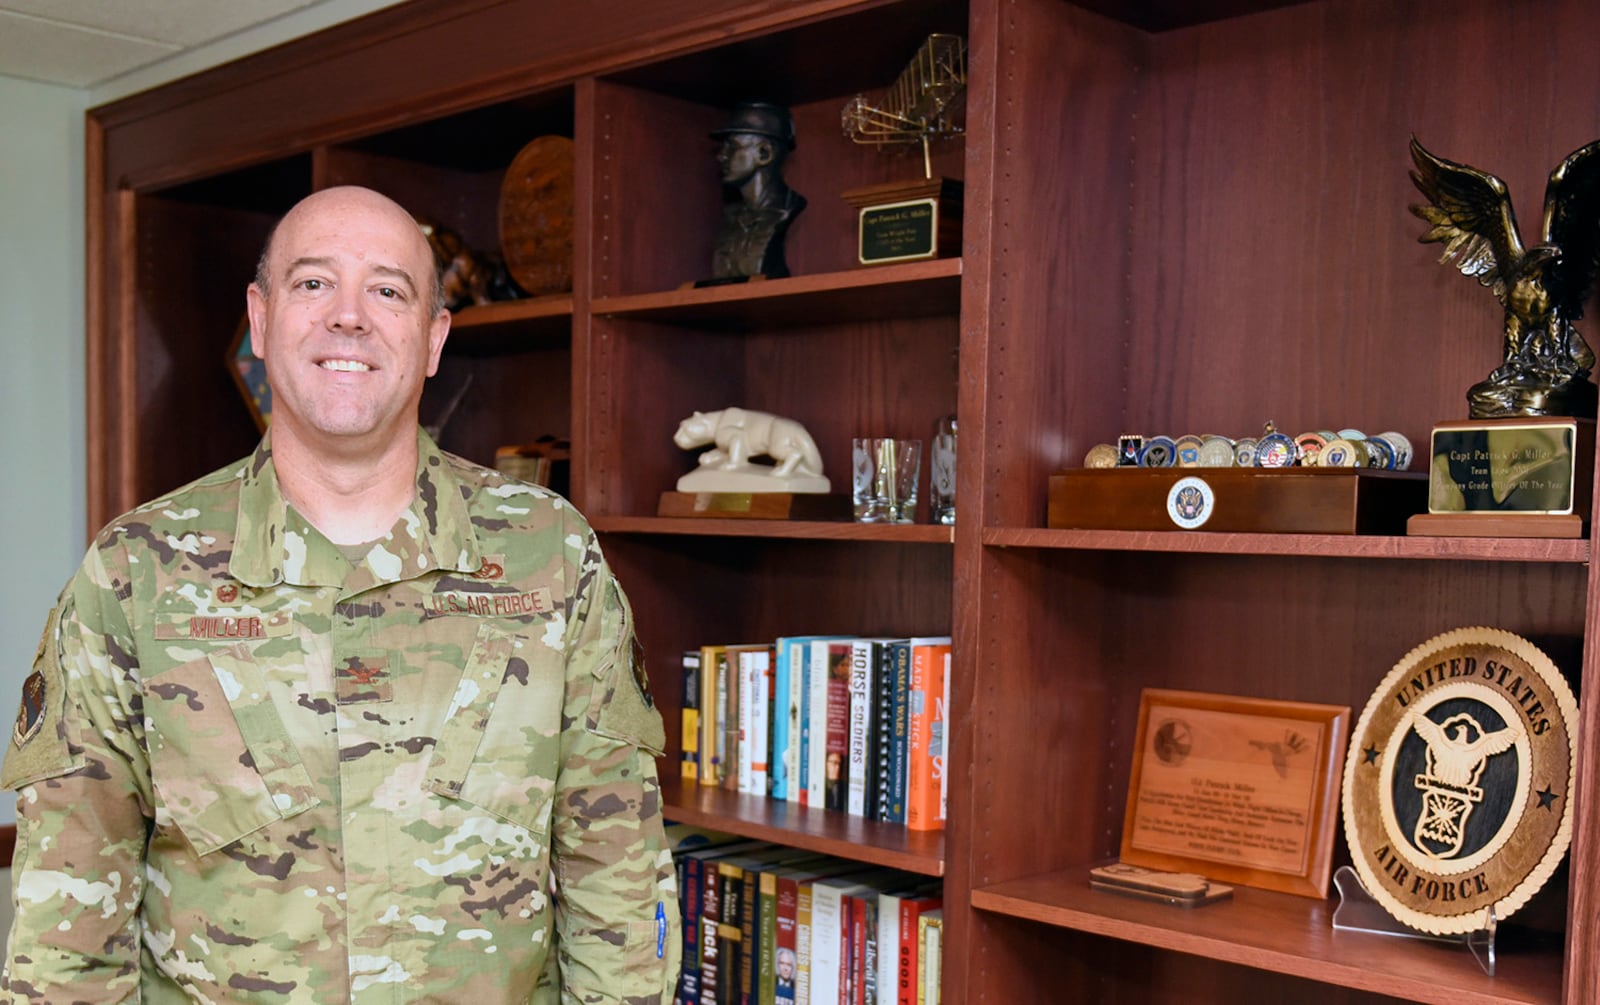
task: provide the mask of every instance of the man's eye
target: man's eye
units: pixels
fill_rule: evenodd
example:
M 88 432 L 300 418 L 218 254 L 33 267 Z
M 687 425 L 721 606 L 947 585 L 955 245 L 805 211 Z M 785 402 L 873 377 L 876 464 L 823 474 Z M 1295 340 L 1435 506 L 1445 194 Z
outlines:
M 307 279 L 301 281 L 299 285 L 304 289 L 309 290 L 317 290 L 323 287 L 322 281 L 315 279 Z
M 397 299 L 402 296 L 401 292 L 395 287 L 379 287 L 376 292 L 382 297 L 392 299 Z

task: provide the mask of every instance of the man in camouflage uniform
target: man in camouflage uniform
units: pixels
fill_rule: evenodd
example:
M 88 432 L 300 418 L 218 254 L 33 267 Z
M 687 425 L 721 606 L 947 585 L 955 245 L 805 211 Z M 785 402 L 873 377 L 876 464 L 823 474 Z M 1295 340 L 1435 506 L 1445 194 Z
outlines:
M 19 792 L 13 926 L 3 986 L 13 1002 L 395 1003 L 662 1002 L 670 999 L 680 953 L 674 873 L 663 835 L 654 758 L 663 747 L 662 724 L 649 699 L 628 606 L 583 518 L 558 496 L 442 453 L 415 422 L 424 376 L 433 374 L 449 325 L 427 242 L 402 208 L 366 189 L 336 188 L 308 197 L 278 225 L 247 296 L 255 350 L 266 361 L 275 396 L 272 431 L 252 456 L 115 520 L 98 538 L 50 617 L 4 764 L 3 783 Z

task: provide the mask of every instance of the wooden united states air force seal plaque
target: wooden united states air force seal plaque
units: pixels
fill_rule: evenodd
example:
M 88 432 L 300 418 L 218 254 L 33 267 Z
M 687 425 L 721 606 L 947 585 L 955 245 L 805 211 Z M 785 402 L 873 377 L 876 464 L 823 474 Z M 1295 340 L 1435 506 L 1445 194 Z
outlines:
M 1413 649 L 1387 674 L 1362 713 L 1349 748 L 1343 786 L 1344 825 L 1354 864 L 1369 893 L 1402 923 L 1431 934 L 1452 935 L 1480 931 L 1516 912 L 1547 880 L 1569 847 L 1578 720 L 1576 700 L 1557 666 L 1530 642 L 1506 631 L 1477 627 L 1446 632 Z

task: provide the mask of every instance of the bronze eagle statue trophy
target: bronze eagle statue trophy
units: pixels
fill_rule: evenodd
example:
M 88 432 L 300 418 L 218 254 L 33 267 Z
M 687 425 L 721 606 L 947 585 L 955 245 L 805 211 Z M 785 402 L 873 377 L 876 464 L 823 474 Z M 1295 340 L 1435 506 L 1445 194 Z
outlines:
M 1594 351 L 1572 325 L 1581 316 L 1600 263 L 1600 140 L 1572 152 L 1552 171 L 1546 188 L 1542 242 L 1524 250 L 1507 186 L 1495 175 L 1433 155 L 1413 137 L 1409 146 L 1416 168 L 1409 176 L 1429 204 L 1411 206 L 1409 210 L 1432 226 L 1418 242 L 1445 244 L 1441 259 L 1493 290 L 1504 309 L 1504 363 L 1467 392 L 1471 419 L 1547 416 L 1595 417 L 1597 392 L 1588 376 L 1595 364 Z

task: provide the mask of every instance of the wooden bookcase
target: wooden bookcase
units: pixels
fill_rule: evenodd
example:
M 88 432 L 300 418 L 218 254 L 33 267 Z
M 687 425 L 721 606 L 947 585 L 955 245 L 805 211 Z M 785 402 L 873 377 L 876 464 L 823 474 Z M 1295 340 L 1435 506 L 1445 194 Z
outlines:
M 1241 889 L 1233 902 L 1187 913 L 1090 892 L 1086 868 L 1117 854 L 1140 689 L 1171 687 L 1360 706 L 1391 664 L 1433 633 L 1479 623 L 1522 633 L 1554 656 L 1580 696 L 1594 692 L 1600 622 L 1588 540 L 1562 542 L 1045 530 L 1046 478 L 1122 432 L 1255 434 L 1268 419 L 1284 428 L 1396 429 L 1422 444 L 1433 422 L 1465 415 L 1464 390 L 1497 363 L 1499 317 L 1489 293 L 1437 262 L 1409 213 L 1407 138 L 1505 177 L 1530 228 L 1549 168 L 1600 133 L 1600 75 L 1589 70 L 1600 11 L 1590 0 L 1140 0 L 658 0 L 609 4 L 603 17 L 578 0 L 416 0 L 89 113 L 89 511 L 92 524 L 248 451 L 257 434 L 222 365 L 261 243 L 275 217 L 310 190 L 345 182 L 367 183 L 492 248 L 500 175 L 525 142 L 555 132 L 576 141 L 576 277 L 571 295 L 468 310 L 457 316 L 445 375 L 474 381 L 443 445 L 486 463 L 496 445 L 564 432 L 574 441 L 571 495 L 595 525 L 634 602 L 672 744 L 662 771 L 675 818 L 938 876 L 946 882 L 945 1000 L 952 1003 L 1274 1001 L 1588 1004 L 1600 999 L 1599 785 L 1581 770 L 1569 863 L 1521 915 L 1490 979 L 1462 948 L 1332 931 L 1330 903 Z M 948 832 L 930 836 L 676 783 L 678 653 L 703 642 L 817 631 L 953 633 L 956 671 Z M 805 422 L 841 485 L 852 434 L 928 435 L 941 413 L 961 416 L 956 527 L 658 519 L 655 500 L 692 464 L 669 435 L 690 409 L 758 406 Z M 915 172 L 919 161 L 851 145 L 838 128 L 844 101 L 883 89 L 930 31 L 964 33 L 970 46 L 965 138 L 937 146 L 936 168 L 966 183 L 962 257 L 864 270 L 854 267 L 852 211 L 837 193 Z M 790 280 L 683 290 L 708 272 L 719 198 L 708 130 L 748 97 L 790 104 L 800 139 L 784 175 L 811 203 L 789 236 Z M 1585 702 L 1580 764 L 1596 721 Z

